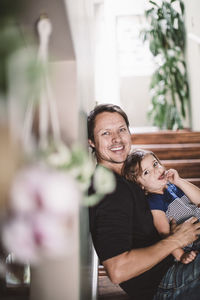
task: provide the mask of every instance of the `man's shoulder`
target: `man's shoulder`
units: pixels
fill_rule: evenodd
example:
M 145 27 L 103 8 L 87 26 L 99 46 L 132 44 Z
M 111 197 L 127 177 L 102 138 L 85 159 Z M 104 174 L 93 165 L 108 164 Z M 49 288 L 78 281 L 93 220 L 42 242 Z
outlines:
M 113 192 L 104 195 L 103 199 L 101 199 L 99 203 L 94 207 L 93 208 L 95 209 L 101 207 L 113 205 L 115 206 L 119 205 L 120 207 L 128 205 L 129 207 L 130 203 L 132 203 L 134 199 L 142 197 L 144 197 L 144 194 L 141 188 L 135 183 L 127 180 L 122 176 L 114 172 L 113 172 L 116 182 L 116 186 Z M 93 194 L 95 191 L 92 183 L 89 189 L 89 195 Z
M 127 180 L 122 176 L 119 176 L 121 175 L 115 173 L 116 181 L 116 187 L 114 191 L 112 193 L 105 195 L 104 199 L 106 200 L 104 201 L 115 202 L 116 205 L 117 203 L 118 202 L 120 206 L 123 205 L 130 205 L 130 201 L 132 203 L 136 198 L 143 197 L 143 192 L 140 187 L 136 184 L 132 182 Z
M 132 193 L 142 193 L 143 195 L 143 192 L 141 188 L 137 183 L 130 181 L 126 179 L 122 176 L 118 175 L 119 176 L 118 179 L 117 184 L 118 182 L 119 186 L 121 186 L 127 189 Z

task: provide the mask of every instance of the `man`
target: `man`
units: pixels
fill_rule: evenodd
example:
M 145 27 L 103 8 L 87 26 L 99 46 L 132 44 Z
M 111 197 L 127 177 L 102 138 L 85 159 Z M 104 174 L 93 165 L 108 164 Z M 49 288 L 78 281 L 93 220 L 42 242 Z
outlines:
M 179 226 L 173 225 L 173 232 L 166 238 L 162 240 L 158 234 L 153 224 L 152 216 L 142 190 L 138 186 L 131 182 L 125 180 L 121 175 L 121 170 L 124 162 L 130 150 L 131 144 L 131 138 L 129 130 L 129 123 L 126 114 L 116 105 L 98 105 L 88 116 L 88 141 L 96 156 L 97 162 L 113 171 L 116 178 L 116 188 L 113 193 L 106 195 L 100 203 L 94 207 L 90 208 L 90 228 L 94 245 L 100 260 L 104 266 L 112 282 L 117 283 L 130 295 L 131 299 L 141 300 L 174 299 L 199 299 L 200 289 L 200 255 L 198 255 L 194 262 L 184 265 L 174 262 L 170 253 L 177 248 L 185 246 L 195 240 L 200 232 L 200 225 L 194 217 L 187 222 Z M 167 292 L 168 298 L 162 298 Z M 91 187 L 90 193 L 94 192 Z

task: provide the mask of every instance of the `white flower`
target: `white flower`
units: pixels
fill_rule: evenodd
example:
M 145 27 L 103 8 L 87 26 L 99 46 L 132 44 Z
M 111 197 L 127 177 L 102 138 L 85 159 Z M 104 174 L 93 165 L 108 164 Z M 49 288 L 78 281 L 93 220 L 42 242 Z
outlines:
M 164 19 L 159 22 L 161 26 L 161 31 L 162 29 L 163 34 L 166 34 L 167 28 L 167 21 L 168 20 Z
M 171 3 L 171 6 L 177 13 L 182 14 L 181 10 L 180 3 L 179 1 L 173 1 L 175 2 Z
M 154 107 L 153 106 L 151 103 L 148 108 L 148 112 L 152 111 Z
M 155 58 L 155 62 L 160 66 L 164 65 L 166 61 L 163 55 L 162 54 L 158 54 Z
M 64 165 L 69 163 L 71 159 L 71 153 L 69 149 L 64 145 L 60 145 L 57 152 L 53 153 L 48 156 L 47 161 L 50 165 L 57 167 L 60 167 Z
M 174 29 L 178 29 L 178 18 L 175 18 L 174 21 L 173 25 Z
M 177 46 L 174 48 L 176 52 L 180 54 L 181 52 L 181 48 L 178 46 Z
M 166 75 L 165 74 L 163 68 L 159 70 L 159 74 L 162 76 Z
M 156 0 L 154 1 L 158 6 L 162 6 L 163 0 Z
M 156 95 L 156 89 L 154 88 L 153 87 L 150 91 L 150 96 L 153 97 Z
M 115 178 L 112 172 L 106 168 L 100 165 L 98 165 L 94 174 L 94 187 L 97 193 L 101 194 L 105 194 L 109 193 L 113 191 L 115 187 Z
M 88 160 L 83 163 L 80 165 L 76 165 L 70 168 L 69 171 L 70 174 L 80 182 L 78 183 L 88 182 L 86 183 L 90 182 L 91 177 L 94 171 L 94 165 L 91 160 L 88 159 Z
M 160 88 L 164 87 L 165 85 L 165 81 L 164 80 L 160 80 L 159 83 L 158 83 Z
M 158 100 L 157 100 L 160 105 L 161 103 L 161 105 L 165 103 L 165 99 L 164 95 L 159 95 L 158 98 Z
M 180 62 L 182 61 L 177 61 L 177 66 L 182 75 L 184 76 L 185 71 L 182 63 Z M 180 90 L 181 95 L 183 93 L 184 94 L 183 90 Z

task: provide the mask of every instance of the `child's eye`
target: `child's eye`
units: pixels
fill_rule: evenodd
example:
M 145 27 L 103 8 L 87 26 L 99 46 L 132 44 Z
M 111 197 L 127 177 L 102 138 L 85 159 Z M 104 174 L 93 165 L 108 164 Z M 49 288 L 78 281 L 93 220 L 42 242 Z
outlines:
M 158 161 L 155 161 L 153 164 L 154 168 L 155 167 L 158 165 Z

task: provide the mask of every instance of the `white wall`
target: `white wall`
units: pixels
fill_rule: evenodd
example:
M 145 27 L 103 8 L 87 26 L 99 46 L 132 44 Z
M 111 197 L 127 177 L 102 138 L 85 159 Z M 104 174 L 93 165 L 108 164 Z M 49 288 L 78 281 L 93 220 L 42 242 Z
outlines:
M 123 74 L 119 68 L 119 59 L 117 51 L 117 31 L 116 24 L 118 16 L 143 15 L 146 0 L 112 0 L 98 1 L 96 0 L 95 12 L 96 12 L 95 18 L 96 23 L 95 30 L 95 100 L 99 103 L 111 103 L 119 105 L 125 110 L 129 118 L 131 127 L 141 127 L 149 125 L 147 118 L 147 112 L 150 101 L 149 89 L 150 79 L 150 75 L 145 75 L 148 73 L 143 71 L 144 75 L 135 76 L 133 71 L 131 74 Z
M 200 18 L 199 14 L 200 8 L 200 0 L 185 0 L 186 21 L 187 39 L 187 62 L 189 78 L 190 89 L 191 105 L 191 120 L 192 129 L 198 131 L 200 130 Z
M 52 76 L 52 87 L 54 92 L 54 96 L 56 96 L 57 107 L 59 120 L 60 122 L 61 134 L 64 140 L 69 145 L 78 140 L 78 109 L 77 88 L 77 84 L 76 80 L 77 76 L 76 69 L 76 61 L 59 61 L 57 62 L 51 62 Z
M 120 91 L 121 103 L 123 108 L 127 114 L 129 118 L 130 126 L 134 128 L 135 127 L 139 127 L 148 126 L 149 124 L 148 120 L 147 119 L 147 112 L 150 102 L 149 90 L 150 80 L 151 80 L 150 76 L 131 76 L 127 77 L 121 77 L 120 80 Z

